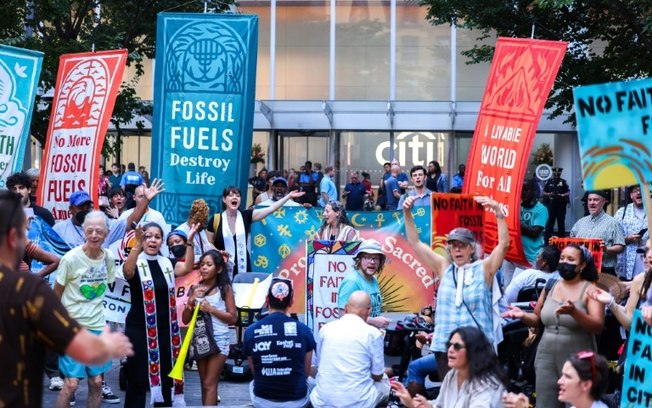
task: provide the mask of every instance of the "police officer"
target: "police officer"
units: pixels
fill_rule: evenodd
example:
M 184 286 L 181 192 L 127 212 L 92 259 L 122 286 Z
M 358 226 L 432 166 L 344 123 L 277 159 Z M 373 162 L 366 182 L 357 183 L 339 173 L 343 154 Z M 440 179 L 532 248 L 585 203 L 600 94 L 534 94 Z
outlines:
M 558 230 L 557 236 L 562 237 L 566 236 L 565 227 L 565 221 L 566 211 L 569 200 L 570 189 L 565 179 L 561 178 L 562 168 L 558 167 L 553 167 L 553 177 L 546 182 L 543 193 L 544 203 L 548 209 L 549 217 L 545 229 L 545 238 L 546 243 L 550 237 L 554 235 L 554 227 L 556 221 Z

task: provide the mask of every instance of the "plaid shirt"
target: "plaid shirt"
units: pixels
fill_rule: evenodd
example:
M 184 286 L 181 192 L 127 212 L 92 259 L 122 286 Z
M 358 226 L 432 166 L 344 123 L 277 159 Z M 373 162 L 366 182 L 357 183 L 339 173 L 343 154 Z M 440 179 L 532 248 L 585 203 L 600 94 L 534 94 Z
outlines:
M 588 215 L 578 220 L 572 228 L 570 234 L 571 237 L 600 239 L 604 241 L 607 247 L 615 245 L 625 245 L 624 235 L 620 226 L 615 218 L 602 211 L 597 216 Z M 617 255 L 604 252 L 602 260 L 602 266 L 605 267 L 615 268 L 617 261 Z
M 455 329 L 462 326 L 471 326 L 478 327 L 485 334 L 490 342 L 494 343 L 492 308 L 492 294 L 485 281 L 483 261 L 479 260 L 471 264 L 464 265 L 462 297 L 464 302 L 459 306 L 455 306 L 456 294 L 456 284 L 457 278 L 454 274 L 457 268 L 452 264 L 446 269 L 437 294 L 434 335 L 431 344 L 431 349 L 436 352 L 446 352 L 446 343 L 449 339 L 450 333 Z M 469 312 L 473 313 L 473 317 Z

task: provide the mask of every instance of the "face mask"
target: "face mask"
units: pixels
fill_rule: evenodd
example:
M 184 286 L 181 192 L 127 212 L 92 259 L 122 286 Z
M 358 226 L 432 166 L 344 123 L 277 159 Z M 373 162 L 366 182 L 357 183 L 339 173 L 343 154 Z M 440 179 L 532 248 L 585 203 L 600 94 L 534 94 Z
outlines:
M 75 219 L 79 225 L 82 225 L 86 216 L 86 215 L 90 213 L 90 210 L 84 210 L 77 213 L 76 212 Z
M 577 273 L 575 270 L 576 266 L 575 264 L 563 263 L 559 263 L 558 266 L 557 270 L 559 274 L 563 279 L 567 280 L 571 280 L 576 277 Z
M 169 248 L 170 252 L 172 253 L 174 257 L 178 259 L 184 257 L 186 249 L 186 245 L 174 245 L 170 247 Z

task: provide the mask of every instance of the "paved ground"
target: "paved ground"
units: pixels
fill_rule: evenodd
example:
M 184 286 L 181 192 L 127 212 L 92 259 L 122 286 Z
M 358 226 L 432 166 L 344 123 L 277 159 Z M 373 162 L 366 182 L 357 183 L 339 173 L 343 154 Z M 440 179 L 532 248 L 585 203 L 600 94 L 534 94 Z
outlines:
M 218 392 L 221 399 L 220 408 L 241 407 L 252 407 L 249 395 L 249 382 L 237 381 L 222 379 L 219 384 Z M 197 371 L 185 370 L 185 399 L 188 406 L 201 406 L 201 395 L 199 375 Z M 120 390 L 119 385 L 119 377 L 120 365 L 119 360 L 114 360 L 112 369 L 105 375 L 105 380 L 111 388 L 115 395 L 121 398 L 120 404 L 113 404 L 103 403 L 102 407 L 120 406 L 124 406 L 124 391 Z M 43 407 L 54 407 L 58 392 L 48 390 L 49 382 L 48 378 L 44 376 Z M 76 394 L 76 407 L 86 407 L 87 387 L 86 381 L 81 381 L 79 389 Z M 400 358 L 386 355 L 385 359 L 387 368 L 399 363 Z M 400 314 L 399 316 L 391 316 L 395 321 L 401 318 Z M 233 336 L 235 341 L 235 333 Z
M 222 380 L 219 385 L 219 394 L 222 401 L 219 408 L 232 407 L 251 407 L 248 391 L 248 382 L 238 382 Z M 201 395 L 199 377 L 197 371 L 193 371 L 185 370 L 185 398 L 188 406 L 201 406 Z M 108 384 L 116 395 L 121 398 L 121 404 L 111 404 L 103 403 L 102 407 L 119 406 L 124 406 L 124 391 L 120 391 L 118 378 L 120 365 L 118 360 L 114 360 L 113 367 L 105 377 Z M 53 407 L 57 398 L 58 392 L 48 390 L 49 381 L 46 376 L 44 381 L 43 402 L 43 407 Z M 87 386 L 85 382 L 82 382 L 76 396 L 76 407 L 86 407 Z

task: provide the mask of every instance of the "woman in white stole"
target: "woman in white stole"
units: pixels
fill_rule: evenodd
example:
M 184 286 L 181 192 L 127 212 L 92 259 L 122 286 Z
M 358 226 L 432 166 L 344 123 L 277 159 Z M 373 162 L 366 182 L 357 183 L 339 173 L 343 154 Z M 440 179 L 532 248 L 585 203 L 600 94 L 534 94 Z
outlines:
M 207 228 L 209 239 L 218 250 L 225 250 L 230 256 L 230 260 L 234 261 L 233 275 L 252 271 L 249 251 L 247 247 L 247 243 L 252 223 L 262 220 L 285 204 L 290 198 L 294 199 L 303 196 L 305 192 L 293 191 L 288 194 L 268 207 L 252 208 L 243 211 L 239 209 L 241 202 L 241 193 L 239 188 L 235 186 L 229 186 L 223 190 L 223 212 L 214 216 L 209 219 Z
M 352 225 L 347 216 L 343 205 L 338 201 L 332 201 L 325 205 L 323 216 L 323 224 L 317 232 L 314 237 L 315 240 L 348 241 L 354 241 L 359 239 L 359 233 Z
M 123 275 L 129 284 L 131 296 L 131 307 L 126 318 L 125 333 L 134 346 L 134 355 L 128 358 L 127 387 L 125 398 L 125 407 L 145 407 L 147 388 L 151 392 L 150 405 L 159 406 L 185 406 L 182 381 L 173 380 L 168 376 L 176 360 L 173 356 L 178 355 L 181 344 L 175 294 L 175 273 L 170 260 L 159 253 L 164 237 L 162 229 L 157 223 L 149 223 L 135 229 L 135 242 L 123 267 Z

